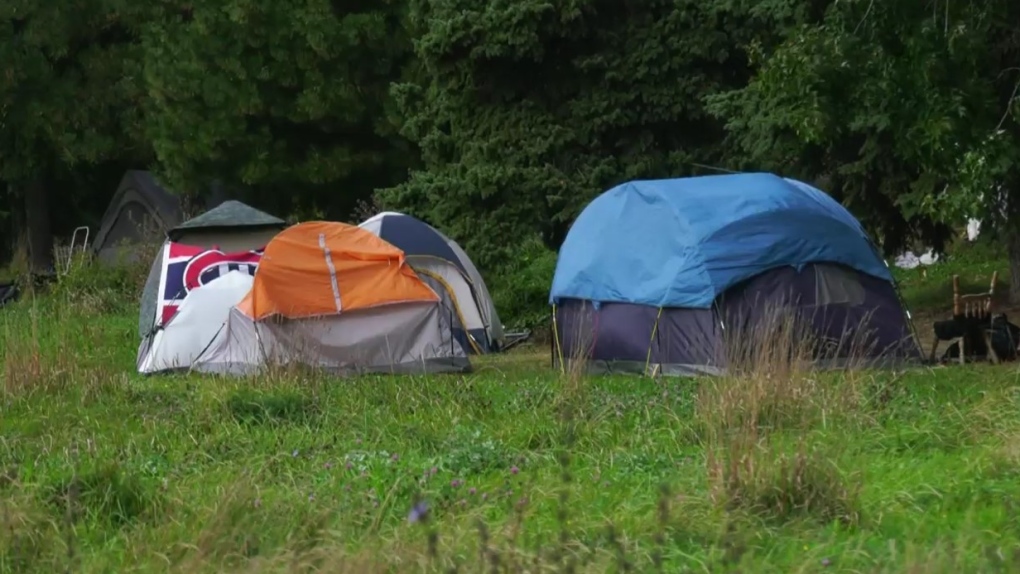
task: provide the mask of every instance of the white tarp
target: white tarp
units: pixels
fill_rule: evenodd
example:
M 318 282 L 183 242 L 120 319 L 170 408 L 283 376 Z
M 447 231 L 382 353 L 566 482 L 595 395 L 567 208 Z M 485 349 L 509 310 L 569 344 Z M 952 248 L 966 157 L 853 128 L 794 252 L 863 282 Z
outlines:
M 939 259 L 938 255 L 934 253 L 933 249 L 929 248 L 927 252 L 919 256 L 912 251 L 906 251 L 895 258 L 894 263 L 895 266 L 902 269 L 914 269 L 920 266 L 928 266 L 937 263 Z M 967 223 L 967 240 L 973 242 L 979 237 L 981 229 L 982 221 L 971 217 Z
M 232 271 L 190 292 L 169 322 L 155 333 L 150 340 L 142 343 L 148 348 L 139 356 L 138 367 L 139 373 L 152 373 L 169 370 L 190 368 L 193 362 L 205 349 L 218 333 L 226 321 L 232 308 L 242 300 L 251 289 L 254 278 L 245 271 Z

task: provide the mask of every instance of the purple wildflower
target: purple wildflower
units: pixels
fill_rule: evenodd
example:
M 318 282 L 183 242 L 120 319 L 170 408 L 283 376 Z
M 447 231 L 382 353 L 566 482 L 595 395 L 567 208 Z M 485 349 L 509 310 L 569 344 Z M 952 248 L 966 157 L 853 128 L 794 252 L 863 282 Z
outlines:
M 512 466 L 510 469 L 511 474 L 515 475 L 518 474 L 519 470 L 520 469 L 516 466 Z
M 408 517 L 409 522 L 414 523 L 419 521 L 424 522 L 428 517 L 429 509 L 427 505 L 424 501 L 418 501 L 412 508 Z
M 451 487 L 456 488 L 458 488 L 463 483 L 458 479 L 453 479 L 451 482 Z
M 398 454 L 395 453 L 391 455 L 391 460 L 395 462 L 395 460 L 396 462 L 399 458 Z
M 471 495 L 475 495 L 476 493 L 476 489 L 475 487 L 471 487 L 469 490 L 469 494 Z

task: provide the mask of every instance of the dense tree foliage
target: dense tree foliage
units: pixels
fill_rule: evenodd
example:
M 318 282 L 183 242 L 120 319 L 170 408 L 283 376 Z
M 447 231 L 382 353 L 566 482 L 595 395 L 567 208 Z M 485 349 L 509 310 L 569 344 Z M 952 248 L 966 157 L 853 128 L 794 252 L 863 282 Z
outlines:
M 747 153 L 745 165 L 762 166 L 808 179 L 825 180 L 825 187 L 874 230 L 888 252 L 900 249 L 915 236 L 940 246 L 950 228 L 973 215 L 996 221 L 999 186 L 1014 194 L 1018 163 L 1016 87 L 1020 78 L 1017 23 L 1020 19 L 1020 3 L 1005 1 L 983 3 L 915 2 L 833 3 L 820 20 L 796 27 L 772 50 L 755 41 L 747 46 L 759 68 L 748 86 L 710 99 L 710 108 L 726 120 L 733 146 Z M 1014 287 L 1020 286 L 1020 276 L 1014 276 Z
M 489 272 L 510 272 L 544 257 L 535 249 L 557 248 L 572 220 L 594 195 L 627 179 L 700 174 L 720 170 L 769 170 L 815 182 L 838 198 L 865 222 L 888 253 L 919 240 L 940 245 L 967 216 L 980 216 L 1005 237 L 1014 257 L 1014 289 L 1020 284 L 1020 103 L 1020 4 L 1006 0 L 983 2 L 837 2 L 833 0 L 650 0 L 641 4 L 604 0 L 537 1 L 391 0 L 371 2 L 232 0 L 216 3 L 144 3 L 137 0 L 87 0 L 67 4 L 0 0 L 0 54 L 8 64 L 0 78 L 0 217 L 26 222 L 37 255 L 45 252 L 50 229 L 63 234 L 76 222 L 95 222 L 125 168 L 154 169 L 177 190 L 199 190 L 217 181 L 254 204 L 284 216 L 350 218 L 357 202 L 375 197 L 379 204 L 419 215 L 458 239 Z M 0 229 L 0 241 L 10 244 L 13 235 Z
M 19 213 L 27 219 L 33 267 L 42 270 L 50 267 L 52 255 L 51 208 L 53 204 L 94 206 L 92 202 L 67 184 L 87 180 L 90 171 L 103 162 L 144 161 L 146 145 L 140 135 L 140 113 L 143 95 L 138 82 L 140 46 L 136 38 L 149 6 L 141 3 L 115 0 L 90 0 L 72 3 L 15 0 L 0 2 L 0 58 L 5 64 L 0 79 L 0 183 L 0 196 L 11 214 Z
M 145 43 L 145 76 L 148 89 L 147 125 L 163 174 L 180 189 L 202 188 L 212 180 L 247 187 L 261 206 L 278 212 L 322 210 L 332 214 L 351 209 L 356 201 L 370 196 L 374 189 L 401 181 L 415 153 L 399 142 L 386 108 L 389 83 L 398 79 L 410 52 L 401 22 L 402 4 L 389 0 L 344 2 L 281 0 L 230 0 L 226 2 L 196 3 L 185 10 L 170 10 L 148 28 Z
M 410 19 L 422 72 L 420 80 L 395 87 L 405 119 L 405 134 L 421 147 L 425 166 L 406 183 L 381 194 L 386 203 L 402 207 L 443 227 L 468 246 L 480 263 L 490 266 L 507 260 L 516 240 L 537 232 L 552 249 L 558 247 L 572 218 L 595 195 L 614 184 L 633 178 L 691 174 L 702 164 L 714 164 L 723 154 L 721 124 L 704 111 L 703 96 L 746 83 L 746 66 L 729 38 L 737 29 L 731 10 L 723 3 L 654 0 L 635 6 L 606 0 L 583 0 L 553 4 L 533 0 L 478 3 L 467 0 L 410 0 Z

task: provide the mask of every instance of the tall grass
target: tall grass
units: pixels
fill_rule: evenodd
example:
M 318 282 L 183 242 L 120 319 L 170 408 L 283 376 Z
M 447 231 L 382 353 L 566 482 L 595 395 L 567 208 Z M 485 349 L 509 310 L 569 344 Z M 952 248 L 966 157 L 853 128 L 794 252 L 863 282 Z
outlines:
M 776 305 L 761 309 L 762 319 L 726 338 L 725 347 L 728 363 L 727 376 L 703 381 L 696 394 L 696 409 L 704 438 L 711 499 L 725 510 L 739 510 L 768 519 L 788 520 L 803 516 L 825 523 L 836 521 L 852 526 L 860 520 L 858 481 L 835 464 L 840 454 L 830 447 L 812 444 L 812 431 L 861 415 L 867 401 L 861 373 L 854 366 L 868 357 L 866 323 L 855 327 L 839 352 L 849 367 L 836 374 L 824 374 L 812 369 L 821 345 L 802 316 L 797 316 Z
M 916 533 L 885 525 L 906 486 L 898 482 L 884 498 L 875 477 L 852 465 L 870 444 L 903 435 L 936 408 L 940 395 L 928 398 L 891 377 L 851 368 L 835 373 L 817 373 L 806 360 L 817 346 L 780 312 L 728 345 L 733 367 L 726 376 L 691 381 L 588 377 L 584 341 L 565 372 L 511 371 L 495 362 L 469 376 L 335 379 L 314 371 L 278 369 L 250 381 L 186 376 L 142 380 L 130 375 L 135 319 L 121 298 L 136 297 L 137 277 L 113 277 L 82 263 L 47 296 L 23 301 L 0 317 L 3 341 L 3 408 L 26 422 L 0 437 L 0 572 L 170 571 L 177 572 L 560 572 L 809 571 L 852 562 L 857 572 L 1007 571 L 1018 563 L 1008 549 L 1020 536 L 1005 532 L 994 549 L 978 524 L 946 524 L 934 542 L 885 543 Z M 1010 383 L 998 391 L 945 412 L 929 431 L 989 450 L 981 480 L 1007 480 L 1017 471 L 1020 430 Z M 896 400 L 915 417 L 888 432 L 883 429 L 905 415 L 889 409 Z

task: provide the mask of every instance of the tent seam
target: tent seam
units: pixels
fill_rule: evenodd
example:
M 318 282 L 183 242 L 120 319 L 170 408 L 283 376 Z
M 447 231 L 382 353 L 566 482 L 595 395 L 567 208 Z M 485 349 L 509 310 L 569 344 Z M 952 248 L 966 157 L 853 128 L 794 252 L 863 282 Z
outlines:
M 341 313 L 342 311 L 341 300 L 338 285 L 335 266 L 334 266 L 330 250 L 325 241 L 325 234 L 320 233 L 318 238 L 320 247 L 323 249 L 325 259 L 330 275 L 331 284 L 337 313 Z

